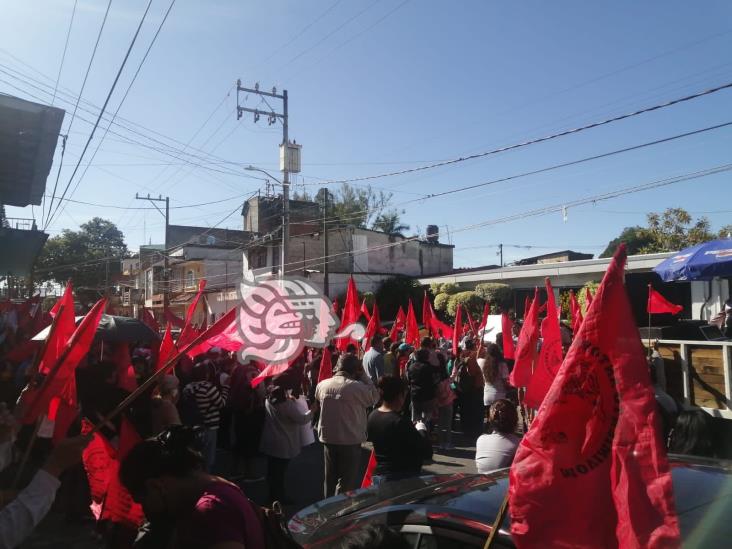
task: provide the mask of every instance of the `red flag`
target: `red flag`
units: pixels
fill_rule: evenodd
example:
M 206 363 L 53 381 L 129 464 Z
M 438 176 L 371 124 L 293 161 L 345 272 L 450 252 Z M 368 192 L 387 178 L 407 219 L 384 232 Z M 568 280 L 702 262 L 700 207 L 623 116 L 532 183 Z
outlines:
M 365 473 L 362 481 L 361 488 L 367 488 L 373 485 L 373 474 L 375 471 L 377 464 L 376 456 L 375 455 L 375 451 L 372 449 Z
M 650 283 L 648 286 L 648 291 L 647 312 L 650 314 L 659 314 L 668 313 L 675 315 L 683 310 L 682 306 L 671 303 L 662 295 L 653 289 Z
M 474 337 L 477 337 L 478 335 L 472 316 L 466 309 L 465 311 L 468 321 L 468 323 L 470 330 Z
M 453 328 L 445 323 L 438 319 L 436 315 L 433 315 L 431 319 L 431 324 L 433 333 L 438 337 L 442 337 L 446 339 L 452 339 L 453 335 Z
M 335 298 L 332 303 L 332 309 L 334 313 L 334 314 L 339 315 L 340 309 L 339 303 L 337 298 Z
M 367 322 L 370 321 L 371 317 L 371 313 L 369 311 L 366 303 L 366 299 L 364 298 L 361 303 L 360 311 L 360 315 L 361 314 L 366 318 Z
M 170 323 L 173 326 L 182 330 L 185 326 L 185 320 L 177 316 L 169 309 L 165 308 L 163 316 L 166 323 Z
M 146 308 L 143 308 L 140 316 L 141 321 L 149 327 L 156 333 L 159 333 L 160 327 L 152 311 Z
M 391 340 L 396 342 L 398 335 L 399 331 L 405 330 L 406 322 L 406 316 L 404 311 L 402 307 L 400 306 L 390 332 L 389 336 Z
M 490 313 L 490 303 L 486 302 L 484 306 L 484 308 L 480 326 L 479 325 L 479 330 L 484 330 L 486 327 Z
M 504 359 L 511 360 L 515 358 L 515 353 L 513 337 L 513 323 L 505 311 L 502 315 L 502 331 L 503 353 Z
M 463 331 L 462 320 L 462 305 L 458 303 L 457 307 L 455 319 L 455 325 L 453 331 L 452 345 L 452 349 L 453 355 L 458 356 L 460 339 Z
M 55 318 L 59 310 L 62 305 L 67 308 L 70 303 L 70 311 L 73 317 L 74 312 L 73 291 L 73 285 L 71 280 L 69 279 L 65 288 L 64 294 L 62 296 L 59 300 L 57 300 L 50 310 L 49 313 L 52 318 Z
M 54 422 L 54 431 L 52 437 L 52 443 L 55 445 L 66 437 L 71 426 L 78 416 L 79 412 L 75 378 L 72 376 L 60 394 L 52 398 L 49 404 L 48 419 Z
M 428 296 L 427 291 L 424 292 L 422 307 L 422 323 L 425 329 L 429 331 L 429 332 L 433 332 L 432 327 L 432 322 L 431 320 L 433 316 L 432 306 Z M 437 335 L 436 333 L 432 333 L 433 337 Z
M 166 326 L 166 330 L 160 345 L 157 362 L 155 366 L 155 370 L 156 372 L 162 368 L 166 364 L 169 359 L 173 357 L 176 351 L 176 347 L 172 337 L 170 322 Z
M 72 335 L 76 329 L 75 321 L 74 308 L 73 289 L 70 280 L 62 297 L 57 301 L 52 310 L 52 314 L 54 321 L 48 334 L 43 355 L 38 364 L 38 372 L 47 375 L 57 362 Z
M 265 367 L 256 377 L 252 379 L 251 384 L 252 388 L 257 386 L 266 379 L 270 377 L 273 377 L 284 372 L 290 368 L 291 365 L 288 361 L 283 363 L 275 364 L 270 364 Z
M 359 303 L 355 281 L 352 276 L 349 278 L 345 303 L 343 309 L 341 324 L 339 332 L 343 331 L 346 327 L 354 323 L 358 322 L 360 315 Z M 344 351 L 350 343 L 357 343 L 352 338 L 345 337 L 336 339 L 336 345 L 339 350 Z
M 527 316 L 530 308 L 530 303 L 528 294 L 525 298 L 524 307 L 524 319 Z
M 528 407 L 538 409 L 548 390 L 562 362 L 562 348 L 560 327 L 553 290 L 550 280 L 546 277 L 545 282 L 548 299 L 547 314 L 541 325 L 542 344 L 535 370 L 527 389 L 525 400 Z
M 33 391 L 34 398 L 30 399 L 27 407 L 24 411 L 24 422 L 28 423 L 33 422 L 42 414 L 47 413 L 51 399 L 61 393 L 74 375 L 75 368 L 89 351 L 106 304 L 107 299 L 103 298 L 96 303 L 83 319 L 70 338 L 54 365 L 48 369 L 48 373 L 42 385 L 37 391 Z
M 596 294 L 594 302 L 531 428 L 521 441 L 510 472 L 509 497 L 512 539 L 518 547 L 547 547 L 610 548 L 641 547 L 654 549 L 680 546 L 679 526 L 674 507 L 672 480 L 660 430 L 657 408 L 643 350 L 623 281 L 625 247 L 620 245 Z
M 420 343 L 420 338 L 418 325 L 413 305 L 411 298 L 409 300 L 406 321 L 406 330 L 405 339 L 406 343 L 415 347 L 419 347 Z
M 137 388 L 137 382 L 134 370 L 131 361 L 128 344 L 123 342 L 113 344 L 112 351 L 110 354 L 109 359 L 117 365 L 117 378 L 118 376 L 117 386 L 131 393 Z
M 538 352 L 537 347 L 539 336 L 538 314 L 539 308 L 539 289 L 535 288 L 534 298 L 527 311 L 519 337 L 516 353 L 516 357 L 514 365 L 509 378 L 509 383 L 515 387 L 525 387 L 529 385 L 534 369 Z
M 201 339 L 196 345 L 185 351 L 186 355 L 192 358 L 199 354 L 204 353 L 214 346 L 223 347 L 223 343 L 229 342 L 229 346 L 227 350 L 235 351 L 239 349 L 243 341 L 238 333 L 237 320 L 237 308 L 233 308 L 222 316 L 201 335 Z M 238 342 L 235 347 L 231 342 L 236 337 Z M 182 346 L 178 346 L 182 349 Z
M 377 334 L 378 328 L 377 323 L 379 318 L 375 315 L 370 315 L 370 319 L 367 325 L 363 340 L 364 342 L 364 350 L 368 351 L 371 346 L 371 338 Z
M 570 309 L 572 320 L 572 325 L 573 333 L 577 333 L 581 325 L 583 318 L 580 306 L 573 290 L 570 290 Z
M 320 364 L 317 383 L 319 383 L 327 379 L 331 378 L 333 374 L 332 359 L 331 352 L 328 348 L 324 348 Z
M 593 296 L 591 292 L 589 287 L 588 287 L 585 294 L 586 296 L 586 304 L 585 311 L 588 312 L 593 301 Z
M 178 345 L 181 347 L 194 340 L 198 334 L 192 324 L 192 320 L 197 308 L 199 302 L 206 286 L 206 279 L 199 280 L 198 290 L 187 309 L 184 327 L 183 327 L 178 339 Z

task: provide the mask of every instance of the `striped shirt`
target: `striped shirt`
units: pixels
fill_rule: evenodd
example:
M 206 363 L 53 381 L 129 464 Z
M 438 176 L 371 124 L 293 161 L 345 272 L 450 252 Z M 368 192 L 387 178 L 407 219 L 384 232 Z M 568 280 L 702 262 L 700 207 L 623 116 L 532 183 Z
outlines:
M 215 429 L 219 428 L 220 416 L 220 411 L 224 406 L 228 397 L 229 387 L 225 386 L 219 391 L 215 385 L 207 381 L 192 382 L 186 387 L 185 391 L 192 393 L 194 397 L 200 413 L 203 419 L 203 423 L 206 428 Z

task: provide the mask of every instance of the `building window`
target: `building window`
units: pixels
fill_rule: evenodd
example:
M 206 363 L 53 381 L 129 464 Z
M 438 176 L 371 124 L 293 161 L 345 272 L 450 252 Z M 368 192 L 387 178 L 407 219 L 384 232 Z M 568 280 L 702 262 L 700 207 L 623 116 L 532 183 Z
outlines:
M 195 285 L 195 272 L 192 270 L 188 270 L 186 274 L 185 283 L 187 288 L 194 287 Z

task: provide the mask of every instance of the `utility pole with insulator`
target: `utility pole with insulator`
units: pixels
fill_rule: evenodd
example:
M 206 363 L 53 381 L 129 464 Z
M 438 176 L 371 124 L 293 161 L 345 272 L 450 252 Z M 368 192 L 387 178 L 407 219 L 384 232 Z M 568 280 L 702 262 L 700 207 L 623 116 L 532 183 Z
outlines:
M 169 221 L 169 198 L 167 195 L 164 199 L 160 194 L 158 198 L 151 197 L 149 192 L 147 196 L 139 196 L 137 192 L 135 198 L 138 200 L 148 200 L 164 218 L 165 222 L 164 252 L 163 257 L 164 263 L 163 282 L 164 286 L 163 291 L 163 295 L 164 311 L 167 311 L 169 307 L 169 294 L 170 290 L 169 277 L 169 256 L 168 243 Z M 165 210 L 164 212 L 157 206 L 156 202 L 165 202 Z
M 280 169 L 283 173 L 282 188 L 282 239 L 280 265 L 280 276 L 283 277 L 289 261 L 290 220 L 289 201 L 290 173 L 299 173 L 301 164 L 301 145 L 289 141 L 288 124 L 289 117 L 288 110 L 288 90 L 283 90 L 282 94 L 278 94 L 276 88 L 272 88 L 271 92 L 260 90 L 258 82 L 253 88 L 242 87 L 240 78 L 237 82 L 237 120 L 241 119 L 243 112 L 253 113 L 253 121 L 257 123 L 261 116 L 267 116 L 268 124 L 273 125 L 278 119 L 282 122 L 283 132 L 282 141 L 280 145 Z M 240 97 L 241 92 L 260 96 L 269 109 L 269 111 L 241 106 Z M 270 106 L 266 99 L 267 97 L 282 100 L 282 112 L 278 113 Z
M 328 198 L 329 192 L 327 188 L 323 188 L 323 268 L 323 286 L 324 294 L 327 298 L 329 295 L 329 260 L 328 256 L 329 254 L 328 231 L 327 223 L 328 213 Z

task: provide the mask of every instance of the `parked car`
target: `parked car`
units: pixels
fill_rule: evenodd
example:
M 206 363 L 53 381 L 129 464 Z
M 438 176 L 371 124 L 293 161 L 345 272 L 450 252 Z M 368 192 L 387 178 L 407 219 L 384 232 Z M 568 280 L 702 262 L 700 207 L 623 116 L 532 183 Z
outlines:
M 328 547 L 349 532 L 367 524 L 383 524 L 400 532 L 415 549 L 437 548 L 482 547 L 486 539 L 508 486 L 508 468 L 483 475 L 461 474 L 421 477 L 346 493 L 316 503 L 298 512 L 289 522 L 288 526 L 295 539 L 305 547 Z M 683 456 L 671 456 L 671 463 L 675 498 L 684 547 L 728 547 L 732 535 L 732 462 Z M 504 520 L 494 545 L 497 549 L 514 547 L 510 534 L 510 516 Z

